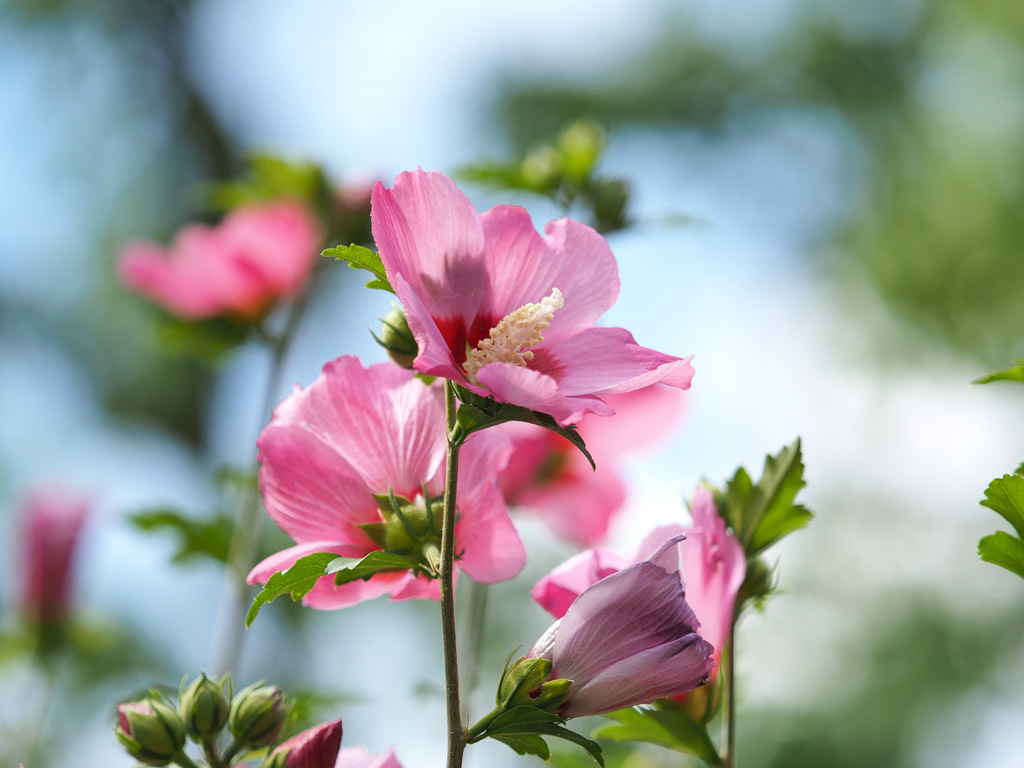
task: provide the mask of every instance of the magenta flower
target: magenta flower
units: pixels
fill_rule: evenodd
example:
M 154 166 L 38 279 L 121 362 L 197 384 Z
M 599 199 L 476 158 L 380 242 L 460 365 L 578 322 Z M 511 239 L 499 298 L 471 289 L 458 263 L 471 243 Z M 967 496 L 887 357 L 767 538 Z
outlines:
M 616 262 L 605 240 L 593 229 L 567 218 L 549 222 L 541 239 L 524 208 L 500 205 L 480 215 L 449 178 L 439 173 L 418 171 L 400 174 L 391 190 L 378 183 L 372 193 L 372 230 L 389 280 L 402 303 L 420 352 L 413 366 L 424 373 L 447 378 L 483 395 L 552 415 L 562 425 L 576 422 L 586 412 L 610 415 L 614 410 L 601 397 L 631 391 L 658 382 L 687 389 L 694 373 L 689 361 L 639 346 L 626 330 L 593 325 L 618 297 L 619 285 Z
M 394 748 L 389 748 L 387 752 L 381 755 L 370 754 L 364 747 L 341 748 L 335 768 L 402 768 L 401 764 L 397 759 Z
M 345 356 L 325 365 L 321 376 L 305 390 L 298 389 L 278 406 L 259 439 L 260 485 L 267 512 L 297 544 L 264 560 L 249 573 L 249 583 L 264 583 L 274 573 L 289 568 L 299 558 L 319 551 L 357 558 L 384 547 L 368 533 L 383 519 L 374 495 L 392 494 L 424 509 L 423 488 L 431 496 L 439 524 L 444 479 L 446 446 L 443 393 L 439 385 L 427 386 L 412 373 L 387 363 L 364 369 L 355 357 Z M 455 550 L 459 566 L 477 581 L 492 582 L 513 578 L 525 564 L 525 552 L 494 480 L 507 463 L 510 446 L 494 432 L 474 434 L 464 445 L 460 456 Z M 325 576 L 303 600 L 314 608 L 338 608 L 389 593 L 392 599 L 438 598 L 438 585 L 408 573 L 379 573 L 369 580 L 336 586 L 333 577 Z
M 677 539 L 671 539 L 649 558 L 603 578 L 585 589 L 537 642 L 527 657 L 548 659 L 553 663 L 549 678 L 572 680 L 568 697 L 556 712 L 567 718 L 601 714 L 667 697 L 683 694 L 706 682 L 713 667 L 711 646 L 697 634 L 699 623 L 684 597 L 675 550 Z
M 508 504 L 540 515 L 558 536 L 580 546 L 592 546 L 604 537 L 613 517 L 626 502 L 626 486 L 617 468 L 623 456 L 653 444 L 673 427 L 681 411 L 682 394 L 674 388 L 657 385 L 618 395 L 606 395 L 603 399 L 616 410 L 612 417 L 585 416 L 579 423 L 579 432 L 599 467 L 595 472 L 583 455 L 567 440 L 554 432 L 520 422 L 511 422 L 498 428 L 513 442 L 513 452 L 509 464 L 498 479 Z
M 21 526 L 24 578 L 21 602 L 24 615 L 33 622 L 53 622 L 63 620 L 68 614 L 75 552 L 82 528 L 88 513 L 88 503 L 85 499 L 69 495 L 54 489 L 32 491 L 23 504 Z
M 590 585 L 609 574 L 646 559 L 668 539 L 684 534 L 686 539 L 679 538 L 676 545 L 680 565 L 679 578 L 686 591 L 686 599 L 700 622 L 702 637 L 714 647 L 713 660 L 720 663 L 723 646 L 728 637 L 736 596 L 745 577 L 746 561 L 742 545 L 726 530 L 724 522 L 717 513 L 711 493 L 706 488 L 698 488 L 690 505 L 694 524 L 689 528 L 673 525 L 656 528 L 644 540 L 632 562 L 605 550 L 592 549 L 570 558 L 538 582 L 531 592 L 536 601 L 556 618 L 564 616 L 575 598 Z
M 263 765 L 284 768 L 335 768 L 342 738 L 342 723 L 340 719 L 313 727 L 287 740 L 274 749 L 266 759 Z
M 318 224 L 302 204 L 282 201 L 270 204 L 251 204 L 235 208 L 216 228 L 194 223 L 180 230 L 169 249 L 147 242 L 130 243 L 123 249 L 118 266 L 121 281 L 128 287 L 182 318 L 193 321 L 223 315 L 252 321 L 263 315 L 275 300 L 296 293 L 308 276 L 319 248 Z

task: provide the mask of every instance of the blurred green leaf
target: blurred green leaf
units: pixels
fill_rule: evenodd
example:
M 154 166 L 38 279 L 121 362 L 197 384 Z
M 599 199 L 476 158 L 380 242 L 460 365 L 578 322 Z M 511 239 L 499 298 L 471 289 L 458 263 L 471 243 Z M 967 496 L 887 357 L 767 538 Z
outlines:
M 662 701 L 648 707 L 625 709 L 603 715 L 615 723 L 600 726 L 591 733 L 594 738 L 604 738 L 616 741 L 639 741 L 653 744 L 697 757 L 712 766 L 722 765 L 722 761 L 707 732 L 706 726 L 696 722 L 672 702 Z
M 1024 541 L 1003 531 L 997 531 L 996 533 L 982 538 L 979 542 L 978 549 L 979 556 L 982 560 L 1002 567 L 1024 578 Z
M 1007 475 L 992 481 L 986 490 L 984 499 L 980 503 L 996 512 L 1012 525 L 1019 537 L 1024 538 L 1024 477 L 1018 474 Z
M 483 397 L 465 388 L 456 385 L 456 391 L 461 402 L 457 412 L 457 439 L 461 440 L 474 432 L 509 421 L 517 421 L 536 425 L 552 431 L 570 441 L 587 459 L 595 470 L 596 465 L 575 425 L 562 426 L 550 415 L 531 410 L 523 407 L 497 401 L 490 397 Z
M 173 357 L 187 358 L 210 364 L 217 364 L 224 355 L 243 344 L 248 339 L 248 332 L 245 326 L 224 318 L 214 318 L 198 321 L 187 321 L 168 315 L 161 317 L 155 328 L 157 345 L 164 354 Z
M 973 383 L 980 384 L 988 383 L 998 381 L 1019 381 L 1024 382 L 1024 360 L 1016 360 L 1011 368 L 996 372 L 994 372 L 975 380 Z
M 326 249 L 322 252 L 322 256 L 345 262 L 354 269 L 364 269 L 374 274 L 374 279 L 366 283 L 366 287 L 395 293 L 388 280 L 383 263 L 378 253 L 368 248 L 354 244 L 347 246 L 339 245 L 335 247 Z
M 220 210 L 229 210 L 239 205 L 285 198 L 297 198 L 307 201 L 315 207 L 319 207 L 326 183 L 323 173 L 319 166 L 306 162 L 290 162 L 274 155 L 263 153 L 254 153 L 247 157 L 248 173 L 240 180 L 216 184 L 210 189 L 209 198 L 211 205 Z
M 159 509 L 134 513 L 128 518 L 132 525 L 142 531 L 150 532 L 169 531 L 177 535 L 178 545 L 172 561 L 176 563 L 183 563 L 203 557 L 207 557 L 221 563 L 227 563 L 233 528 L 233 519 L 227 514 L 219 512 L 209 518 L 199 519 L 189 517 L 176 510 L 170 509 Z

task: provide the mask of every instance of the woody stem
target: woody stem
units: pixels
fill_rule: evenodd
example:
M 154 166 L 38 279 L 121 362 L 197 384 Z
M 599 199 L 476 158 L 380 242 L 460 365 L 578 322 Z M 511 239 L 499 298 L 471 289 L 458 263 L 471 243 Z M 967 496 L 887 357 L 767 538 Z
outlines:
M 440 579 L 441 611 L 447 714 L 448 748 L 447 768 L 461 768 L 466 744 L 466 737 L 461 718 L 454 596 L 454 543 L 459 449 L 462 441 L 455 433 L 457 405 L 454 388 L 451 382 L 445 381 L 447 460 L 442 523 Z

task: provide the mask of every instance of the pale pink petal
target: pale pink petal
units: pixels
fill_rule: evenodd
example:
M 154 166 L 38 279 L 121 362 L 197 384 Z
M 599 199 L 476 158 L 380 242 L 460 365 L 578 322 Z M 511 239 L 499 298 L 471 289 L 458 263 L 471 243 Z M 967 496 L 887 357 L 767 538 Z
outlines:
M 578 717 L 599 714 L 682 694 L 694 689 L 706 681 L 711 670 L 711 646 L 696 634 L 692 633 L 637 653 L 614 663 L 580 686 L 573 685 L 570 699 L 560 713 L 566 717 Z
M 521 422 L 508 422 L 497 427 L 496 431 L 500 432 L 511 440 L 513 448 L 508 464 L 499 476 L 499 486 L 509 504 L 518 505 L 520 495 L 542 485 L 553 478 L 542 477 L 548 464 L 555 468 L 550 471 L 559 472 L 561 464 L 569 454 L 568 449 L 573 447 L 566 440 L 555 433 L 540 427 Z
M 666 437 L 676 428 L 683 412 L 685 395 L 680 389 L 660 384 L 620 394 L 602 394 L 600 398 L 616 411 L 612 417 L 588 417 L 581 420 L 579 427 L 580 433 L 592 454 L 601 462 L 652 446 Z
M 389 279 L 401 274 L 435 319 L 450 318 L 459 320 L 465 328 L 470 326 L 484 295 L 486 280 L 483 251 L 484 235 L 476 210 L 448 177 L 436 172 L 404 172 L 396 178 L 394 189 L 387 189 L 378 182 L 371 193 L 372 226 L 373 234 Z
M 175 314 L 186 319 L 199 319 L 216 315 L 222 304 L 221 297 L 213 290 L 214 286 L 197 275 L 184 274 L 162 248 L 148 243 L 129 243 L 123 250 L 118 263 L 118 271 L 121 281 L 130 289 L 150 299 Z
M 335 768 L 403 768 L 395 754 L 394 748 L 389 748 L 387 752 L 381 755 L 370 754 L 364 747 L 341 748 Z
M 488 313 L 500 318 L 529 303 L 536 303 L 551 294 L 553 288 L 558 288 L 564 297 L 564 306 L 556 312 L 549 329 L 544 332 L 545 340 L 559 339 L 592 325 L 616 300 L 619 288 L 617 268 L 614 257 L 603 237 L 589 227 L 569 219 L 550 222 L 546 228 L 548 238 L 540 238 L 526 210 L 515 206 L 497 206 L 479 217 L 485 233 L 488 282 L 489 289 L 485 303 Z
M 687 530 L 677 524 L 666 524 L 652 529 L 641 541 L 636 553 L 630 562 L 634 563 L 649 560 L 663 547 L 666 541 L 679 539 L 686 536 Z M 678 556 L 673 563 L 671 569 L 674 573 L 680 570 Z M 663 560 L 662 565 L 667 565 Z
M 221 224 L 226 242 L 233 246 L 235 258 L 249 266 L 260 275 L 262 296 L 257 299 L 265 301 L 267 295 L 286 295 L 296 292 L 302 285 L 320 248 L 320 237 L 316 222 L 303 205 L 292 200 L 268 204 L 237 207 Z
M 519 495 L 517 503 L 522 509 L 539 515 L 559 537 L 580 546 L 592 546 L 605 537 L 615 513 L 622 508 L 626 498 L 626 486 L 615 470 L 597 456 L 598 468 L 594 471 L 581 453 L 576 459 L 577 448 L 570 446 L 573 453 L 565 458 L 573 469 L 548 483 L 527 490 Z
M 530 368 L 502 363 L 492 363 L 481 368 L 477 374 L 478 379 L 496 399 L 515 404 L 551 415 L 561 426 L 577 422 L 585 413 L 592 412 L 610 416 L 613 411 L 600 398 L 584 396 L 568 398 L 553 378 Z
M 372 546 L 369 537 L 355 526 L 380 521 L 377 506 L 372 494 L 363 480 L 337 450 L 311 431 L 291 422 L 278 427 L 273 420 L 259 437 L 260 487 L 266 510 L 279 526 L 297 542 L 325 540 Z
M 458 506 L 460 515 L 456 525 L 456 544 L 459 566 L 476 581 L 491 583 L 512 578 L 519 573 L 526 561 L 526 553 L 521 540 L 508 514 L 503 497 L 497 485 L 497 477 L 505 466 L 511 451 L 511 446 L 507 439 L 495 432 L 481 432 L 470 436 L 460 452 Z
M 600 580 L 620 570 L 627 565 L 623 557 L 607 550 L 595 548 L 580 553 L 570 558 L 554 569 L 537 583 L 531 591 L 533 599 L 556 618 L 563 617 L 572 603 L 582 592 Z
M 555 347 L 549 348 L 546 341 L 540 346 L 550 358 L 549 364 L 557 369 L 558 388 L 566 395 L 600 395 L 626 392 L 660 383 L 684 389 L 689 388 L 694 372 L 689 358 L 679 358 L 639 346 L 628 331 L 618 328 L 592 327 L 562 341 Z
M 427 579 L 423 577 L 418 577 L 411 573 L 404 573 L 396 582 L 390 591 L 391 600 L 426 599 L 440 601 L 440 583 L 435 579 Z

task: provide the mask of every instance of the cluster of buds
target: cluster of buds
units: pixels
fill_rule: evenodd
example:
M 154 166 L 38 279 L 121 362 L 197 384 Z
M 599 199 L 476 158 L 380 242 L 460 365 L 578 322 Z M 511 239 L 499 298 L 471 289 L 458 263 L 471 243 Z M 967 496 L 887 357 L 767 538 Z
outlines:
M 288 710 L 281 689 L 258 682 L 234 694 L 229 676 L 214 681 L 202 675 L 180 691 L 176 708 L 161 692 L 153 690 L 147 698 L 120 704 L 117 709 L 118 722 L 114 734 L 131 757 L 146 765 L 163 766 L 174 764 L 193 767 L 201 765 L 184 751 L 190 739 L 200 748 L 209 768 L 229 768 L 244 756 L 252 757 L 251 751 L 269 749 L 279 741 L 284 731 Z M 263 759 L 262 768 L 333 768 L 340 748 L 342 728 L 340 719 L 314 727 L 280 744 Z M 231 736 L 229 743 L 221 744 L 225 727 Z

